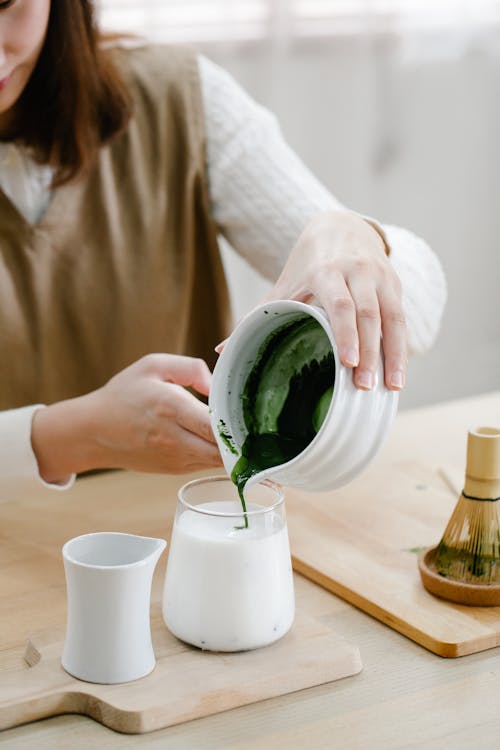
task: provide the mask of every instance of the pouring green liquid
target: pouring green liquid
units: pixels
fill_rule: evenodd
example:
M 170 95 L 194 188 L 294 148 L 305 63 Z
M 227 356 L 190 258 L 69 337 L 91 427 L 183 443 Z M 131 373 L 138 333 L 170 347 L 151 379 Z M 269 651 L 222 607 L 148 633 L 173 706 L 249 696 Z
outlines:
M 241 449 L 241 456 L 233 468 L 231 478 L 237 487 L 243 510 L 245 522 L 244 526 L 249 527 L 244 494 L 245 485 L 251 477 L 264 470 L 287 462 L 303 451 L 315 437 L 325 418 L 332 398 L 335 375 L 335 364 L 331 343 L 322 326 L 311 316 L 301 315 L 277 329 L 266 339 L 258 353 L 255 363 L 246 381 L 242 396 L 243 416 L 248 433 Z

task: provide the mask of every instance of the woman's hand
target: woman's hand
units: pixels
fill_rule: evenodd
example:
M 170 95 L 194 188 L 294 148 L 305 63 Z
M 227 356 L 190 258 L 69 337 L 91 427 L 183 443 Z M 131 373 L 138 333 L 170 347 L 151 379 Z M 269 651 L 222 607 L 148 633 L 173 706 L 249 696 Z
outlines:
M 291 253 L 278 280 L 266 300 L 291 299 L 309 303 L 317 301 L 327 312 L 338 347 L 340 359 L 344 365 L 354 368 L 354 384 L 363 389 L 372 389 L 380 351 L 380 340 L 382 332 L 385 370 L 385 382 L 388 388 L 398 390 L 404 386 L 407 358 L 405 318 L 402 306 L 400 282 L 387 257 L 383 240 L 370 224 L 357 215 L 346 211 L 331 211 L 320 215 L 307 226 Z
M 210 426 L 208 407 L 181 386 L 190 386 L 201 394 L 208 395 L 211 375 L 207 365 L 202 360 L 169 354 L 152 354 L 144 357 L 116 375 L 103 387 L 87 395 L 52 405 L 37 411 L 34 416 L 32 430 L 32 443 L 42 477 L 49 482 L 61 481 L 69 474 L 97 468 L 124 468 L 148 472 L 181 473 L 221 465 L 221 458 Z

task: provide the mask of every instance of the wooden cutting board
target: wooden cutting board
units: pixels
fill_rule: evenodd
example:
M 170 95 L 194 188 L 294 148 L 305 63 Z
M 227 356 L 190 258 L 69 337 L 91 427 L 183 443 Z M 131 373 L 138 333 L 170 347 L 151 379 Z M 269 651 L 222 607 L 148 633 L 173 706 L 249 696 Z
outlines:
M 306 576 L 435 653 L 447 657 L 457 657 L 500 645 L 500 607 L 472 607 L 453 604 L 432 596 L 422 586 L 417 566 L 418 552 L 439 542 L 456 502 L 463 483 L 467 430 L 480 424 L 500 425 L 500 392 L 471 400 L 450 403 L 400 414 L 388 442 L 379 456 L 363 475 L 348 486 L 331 493 L 309 494 L 288 489 L 286 495 L 288 525 L 295 570 Z
M 101 686 L 79 681 L 67 674 L 60 665 L 66 617 L 66 594 L 61 549 L 65 541 L 80 534 L 96 531 L 119 531 L 169 539 L 179 486 L 194 476 L 158 476 L 115 472 L 80 478 L 71 490 L 61 493 L 43 489 L 22 492 L 16 497 L 7 493 L 0 497 L 0 729 L 62 713 L 83 713 L 119 731 L 132 733 L 149 731 L 328 682 L 357 673 L 362 668 L 359 651 L 318 621 L 306 615 L 311 605 L 304 587 L 296 586 L 297 612 L 293 628 L 283 639 L 266 648 L 233 654 L 203 652 L 181 643 L 168 632 L 161 619 L 160 608 L 166 560 L 163 553 L 154 574 L 152 592 L 152 634 L 157 663 L 155 670 L 143 679 L 123 685 Z M 31 667 L 23 662 L 24 643 L 29 640 L 26 656 Z M 332 611 L 340 604 L 332 598 Z
M 159 602 L 153 609 L 152 630 L 157 664 L 154 671 L 143 679 L 120 685 L 99 685 L 79 681 L 65 672 L 60 664 L 64 635 L 62 631 L 50 631 L 31 638 L 27 645 L 25 657 L 27 663 L 24 669 L 6 672 L 0 678 L 0 730 L 39 719 L 65 713 L 84 713 L 112 729 L 127 733 L 143 733 L 332 681 L 355 674 L 362 669 L 358 649 L 337 636 L 331 630 L 300 612 L 292 629 L 284 638 L 268 647 L 251 651 L 228 654 L 204 652 L 182 643 L 169 633 L 162 621 Z

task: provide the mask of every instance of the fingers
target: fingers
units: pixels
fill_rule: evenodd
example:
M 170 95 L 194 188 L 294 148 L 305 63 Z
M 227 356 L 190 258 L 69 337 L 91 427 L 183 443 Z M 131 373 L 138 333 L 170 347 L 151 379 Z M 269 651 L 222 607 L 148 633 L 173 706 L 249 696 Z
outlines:
M 357 267 L 345 276 L 335 269 L 316 277 L 314 285 L 315 293 L 328 315 L 337 345 L 341 362 L 346 366 L 355 368 L 353 377 L 356 387 L 369 391 L 374 385 L 380 354 L 381 333 L 384 341 L 384 358 L 385 384 L 389 389 L 398 390 L 404 388 L 407 357 L 405 320 L 397 278 L 384 277 L 377 285 L 370 270 Z
M 179 428 L 178 436 L 179 446 L 182 452 L 176 473 L 187 471 L 191 471 L 211 467 L 217 467 L 222 465 L 222 461 L 220 453 L 217 447 L 187 430 Z
M 359 340 L 359 364 L 354 373 L 354 381 L 356 386 L 365 390 L 369 390 L 374 386 L 380 353 L 381 317 L 379 302 L 374 284 L 367 275 L 353 275 L 349 282 L 349 287 L 356 311 L 356 317 Z
M 211 427 L 209 416 L 208 407 L 188 392 L 183 389 L 179 388 L 176 397 L 176 422 L 185 430 L 195 435 L 200 439 L 213 445 L 216 445 L 216 440 Z
M 188 386 L 192 387 L 201 394 L 208 396 L 210 387 L 211 377 L 210 371 L 206 363 L 201 359 L 178 355 L 156 353 L 147 355 L 139 361 L 139 365 L 143 368 L 145 372 L 156 376 L 165 382 L 169 382 L 184 386 Z
M 339 272 L 333 271 L 330 275 L 318 280 L 318 298 L 325 309 L 331 324 L 341 362 L 348 367 L 355 367 L 359 361 L 359 343 L 357 323 L 355 303 L 343 275 Z
M 400 390 L 404 387 L 407 359 L 407 339 L 405 318 L 400 296 L 385 289 L 379 296 L 382 321 L 382 328 L 384 355 L 385 383 L 390 390 Z
M 141 460 L 140 465 L 141 470 L 179 474 L 200 469 L 222 465 L 222 459 L 218 448 L 213 444 L 196 435 L 178 424 L 173 425 L 165 423 L 163 430 L 161 423 L 148 437 L 146 456 Z M 133 463 L 131 468 L 136 468 Z
M 209 421 L 208 407 L 179 385 L 171 384 L 158 384 L 163 391 L 156 413 L 157 422 L 153 431 L 154 441 L 150 443 L 156 452 L 160 448 L 163 464 L 170 473 L 177 473 L 222 465 L 222 460 Z

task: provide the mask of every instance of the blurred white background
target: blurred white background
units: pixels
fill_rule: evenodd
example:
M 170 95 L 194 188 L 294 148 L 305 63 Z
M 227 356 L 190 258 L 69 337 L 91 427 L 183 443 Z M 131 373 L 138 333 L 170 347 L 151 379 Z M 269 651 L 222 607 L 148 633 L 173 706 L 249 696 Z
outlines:
M 100 0 L 104 28 L 139 33 L 156 40 L 194 43 L 202 52 L 228 69 L 257 100 L 277 114 L 286 138 L 311 169 L 345 205 L 385 222 L 402 225 L 425 237 L 440 257 L 448 280 L 449 300 L 438 341 L 427 357 L 412 359 L 401 407 L 415 406 L 498 388 L 500 383 L 500 0 L 204 0 Z M 268 285 L 228 248 L 224 249 L 236 319 L 260 300 Z

